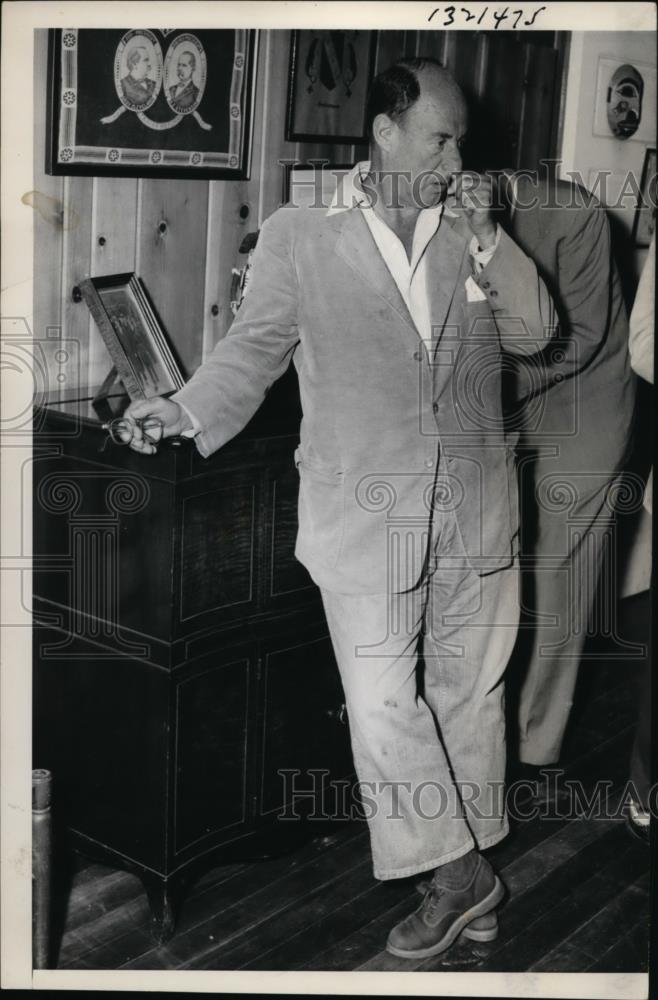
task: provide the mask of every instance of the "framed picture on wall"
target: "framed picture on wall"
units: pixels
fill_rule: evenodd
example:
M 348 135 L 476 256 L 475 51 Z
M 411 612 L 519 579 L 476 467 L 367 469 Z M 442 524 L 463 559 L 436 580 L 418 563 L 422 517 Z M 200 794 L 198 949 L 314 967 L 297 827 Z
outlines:
M 367 139 L 365 117 L 367 92 L 373 74 L 376 32 L 356 30 L 295 30 L 292 37 L 290 63 L 286 139 L 290 141 L 328 142 L 349 144 L 363 142 Z
M 79 288 L 103 339 L 117 374 L 131 400 L 148 398 L 171 393 L 182 387 L 185 381 L 182 371 L 168 344 L 165 333 L 146 292 L 145 286 L 134 272 L 87 279 L 80 282 Z
M 241 179 L 248 177 L 257 39 L 257 32 L 244 29 L 225 30 L 139 29 L 78 29 L 51 30 L 49 38 L 47 173 L 64 174 Z
M 640 187 L 640 197 L 635 212 L 633 235 L 634 244 L 638 247 L 648 247 L 655 230 L 656 207 L 658 194 L 658 189 L 656 173 L 657 161 L 656 148 L 647 148 L 645 155 Z

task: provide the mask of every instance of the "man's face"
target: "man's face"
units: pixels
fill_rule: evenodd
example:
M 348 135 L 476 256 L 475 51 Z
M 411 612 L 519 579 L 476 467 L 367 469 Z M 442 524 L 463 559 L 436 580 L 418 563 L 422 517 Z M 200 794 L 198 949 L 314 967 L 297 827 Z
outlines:
M 136 80 L 141 81 L 147 76 L 151 69 L 150 59 L 146 49 L 139 49 L 139 59 L 132 68 L 131 74 Z
M 186 83 L 192 77 L 193 71 L 192 62 L 189 54 L 184 53 L 179 57 L 177 65 L 177 74 L 181 83 Z
M 444 200 L 453 174 L 461 170 L 462 163 L 460 149 L 467 128 L 467 111 L 463 98 L 444 86 L 440 86 L 431 73 L 418 74 L 422 94 L 397 123 L 387 167 L 409 173 L 411 181 L 399 183 L 400 200 L 403 204 L 418 203 L 421 208 L 437 204 Z

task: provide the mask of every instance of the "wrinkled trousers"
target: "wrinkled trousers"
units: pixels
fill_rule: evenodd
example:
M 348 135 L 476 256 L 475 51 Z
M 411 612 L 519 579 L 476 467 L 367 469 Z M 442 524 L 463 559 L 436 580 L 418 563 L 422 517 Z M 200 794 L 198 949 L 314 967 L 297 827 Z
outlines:
M 434 869 L 471 851 L 492 846 L 509 832 L 504 803 L 505 739 L 503 674 L 516 639 L 519 614 L 518 566 L 481 576 L 469 567 L 454 513 L 436 513 L 430 546 L 432 557 L 419 585 L 403 593 L 348 595 L 322 590 L 322 598 L 345 695 L 354 762 L 369 829 L 375 877 L 384 881 Z

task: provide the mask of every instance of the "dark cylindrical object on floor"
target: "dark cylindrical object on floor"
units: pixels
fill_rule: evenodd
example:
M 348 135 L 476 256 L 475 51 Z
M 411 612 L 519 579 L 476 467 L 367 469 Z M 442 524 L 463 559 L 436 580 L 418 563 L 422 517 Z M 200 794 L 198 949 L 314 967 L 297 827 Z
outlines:
M 51 800 L 52 776 L 50 771 L 36 768 L 32 773 L 32 922 L 33 944 L 33 967 L 37 969 L 49 968 L 50 936 L 52 832 L 51 827 Z

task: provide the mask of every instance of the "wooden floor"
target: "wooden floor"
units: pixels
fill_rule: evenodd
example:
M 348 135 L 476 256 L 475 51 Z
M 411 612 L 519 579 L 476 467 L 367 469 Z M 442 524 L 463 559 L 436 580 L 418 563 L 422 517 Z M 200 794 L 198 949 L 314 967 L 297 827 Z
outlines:
M 647 970 L 649 902 L 649 849 L 630 835 L 622 818 L 564 818 L 559 807 L 552 817 L 513 822 L 511 836 L 487 853 L 509 891 L 500 912 L 500 936 L 492 944 L 458 943 L 438 958 L 416 961 L 397 959 L 383 950 L 389 928 L 419 903 L 411 879 L 380 883 L 373 879 L 366 825 L 356 821 L 309 840 L 292 854 L 266 861 L 219 867 L 206 874 L 186 896 L 174 937 L 164 946 L 154 948 L 149 937 L 149 912 L 138 878 L 80 860 L 69 897 L 56 967 L 71 969 L 176 969 L 469 971 L 638 972 Z M 603 659 L 584 662 L 563 759 L 565 778 L 578 779 L 591 794 L 596 781 L 607 781 L 609 806 L 617 806 L 626 780 L 635 716 L 633 677 L 637 663 Z M 624 602 L 638 621 L 637 630 L 647 633 L 641 605 Z

